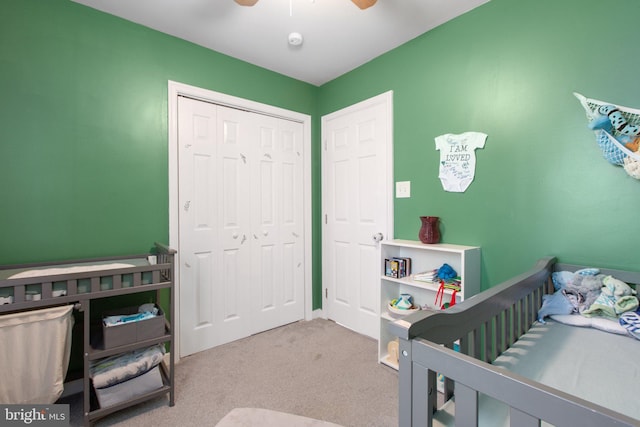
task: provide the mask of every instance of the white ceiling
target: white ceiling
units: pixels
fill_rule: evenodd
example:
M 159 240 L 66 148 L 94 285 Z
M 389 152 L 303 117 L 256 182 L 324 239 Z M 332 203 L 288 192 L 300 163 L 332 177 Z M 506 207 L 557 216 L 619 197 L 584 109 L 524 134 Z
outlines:
M 230 0 L 71 0 L 123 18 L 290 77 L 319 86 L 424 33 L 435 27 L 484 3 L 489 0 L 378 0 L 375 5 L 363 11 L 349 0 L 262 0 L 252 7 L 243 7 Z M 288 36 L 292 31 L 301 33 L 304 40 L 302 45 L 295 47 L 288 45 Z

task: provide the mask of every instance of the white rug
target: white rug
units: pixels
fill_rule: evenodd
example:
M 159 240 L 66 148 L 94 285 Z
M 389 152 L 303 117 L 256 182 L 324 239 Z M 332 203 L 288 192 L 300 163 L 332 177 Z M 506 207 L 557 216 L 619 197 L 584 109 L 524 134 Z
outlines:
M 264 409 L 256 408 L 235 408 L 222 418 L 216 427 L 312 427 L 342 427 L 337 424 L 296 415 Z

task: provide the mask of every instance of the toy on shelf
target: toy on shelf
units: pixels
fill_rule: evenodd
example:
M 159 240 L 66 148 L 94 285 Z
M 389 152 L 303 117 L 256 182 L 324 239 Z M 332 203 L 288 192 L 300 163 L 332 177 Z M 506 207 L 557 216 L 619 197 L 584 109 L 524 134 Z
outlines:
M 435 306 L 445 309 L 455 305 L 457 293 L 461 290 L 461 279 L 453 268 L 449 265 L 445 263 L 438 269 L 437 276 L 440 280 L 440 285 L 436 295 Z M 450 302 L 443 302 L 445 289 L 448 289 L 452 291 Z
M 389 302 L 389 311 L 394 314 L 397 314 L 403 316 L 412 313 L 421 309 L 421 307 L 414 304 L 413 298 L 410 294 L 406 293 L 402 293 L 399 298 L 395 298 Z

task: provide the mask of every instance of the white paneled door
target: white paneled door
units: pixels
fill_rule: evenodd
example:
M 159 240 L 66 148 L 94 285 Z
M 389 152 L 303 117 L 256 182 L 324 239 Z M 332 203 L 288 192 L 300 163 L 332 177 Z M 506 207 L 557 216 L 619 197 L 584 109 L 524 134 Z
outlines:
M 329 318 L 357 332 L 377 338 L 379 333 L 378 317 L 379 313 L 380 240 L 392 234 L 392 95 L 388 92 L 326 116 L 322 119 L 323 151 L 323 262 L 324 304 Z
M 303 196 L 302 131 L 300 123 L 261 115 L 254 114 L 258 126 L 257 145 L 253 151 L 256 162 L 252 167 L 252 187 L 251 202 L 252 222 L 251 226 L 252 252 L 252 288 L 255 293 L 254 298 L 253 320 L 259 330 L 266 330 L 304 318 L 304 250 L 302 242 L 303 228 L 303 217 L 302 200 Z
M 178 172 L 180 279 L 180 355 L 184 356 L 304 318 L 303 185 L 302 124 L 291 121 L 187 98 L 181 96 L 178 101 Z

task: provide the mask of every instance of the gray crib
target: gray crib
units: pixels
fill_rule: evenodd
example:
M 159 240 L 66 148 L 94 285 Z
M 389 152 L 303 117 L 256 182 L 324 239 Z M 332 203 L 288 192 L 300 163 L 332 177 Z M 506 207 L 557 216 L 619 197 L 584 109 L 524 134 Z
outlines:
M 399 376 L 399 426 L 479 426 L 480 397 L 488 396 L 506 406 L 507 425 L 518 427 L 538 426 L 545 423 L 557 426 L 640 426 L 640 420 L 623 414 L 491 364 L 536 323 L 537 313 L 542 304 L 544 294 L 554 292 L 550 278 L 553 271 L 577 271 L 581 266 L 556 263 L 556 258 L 549 257 L 540 260 L 531 270 L 491 288 L 445 311 L 419 312 L 389 324 L 391 331 L 399 337 L 400 347 Z M 438 405 L 437 380 L 438 373 L 444 376 L 444 403 L 453 400 L 454 411 L 446 416 L 437 417 L 443 405 Z M 630 284 L 640 284 L 640 273 L 600 268 L 601 273 L 611 275 Z M 638 357 L 636 353 L 628 355 L 634 360 Z M 454 343 L 459 345 L 459 351 L 454 351 Z M 629 340 L 635 345 L 632 338 L 620 337 Z

